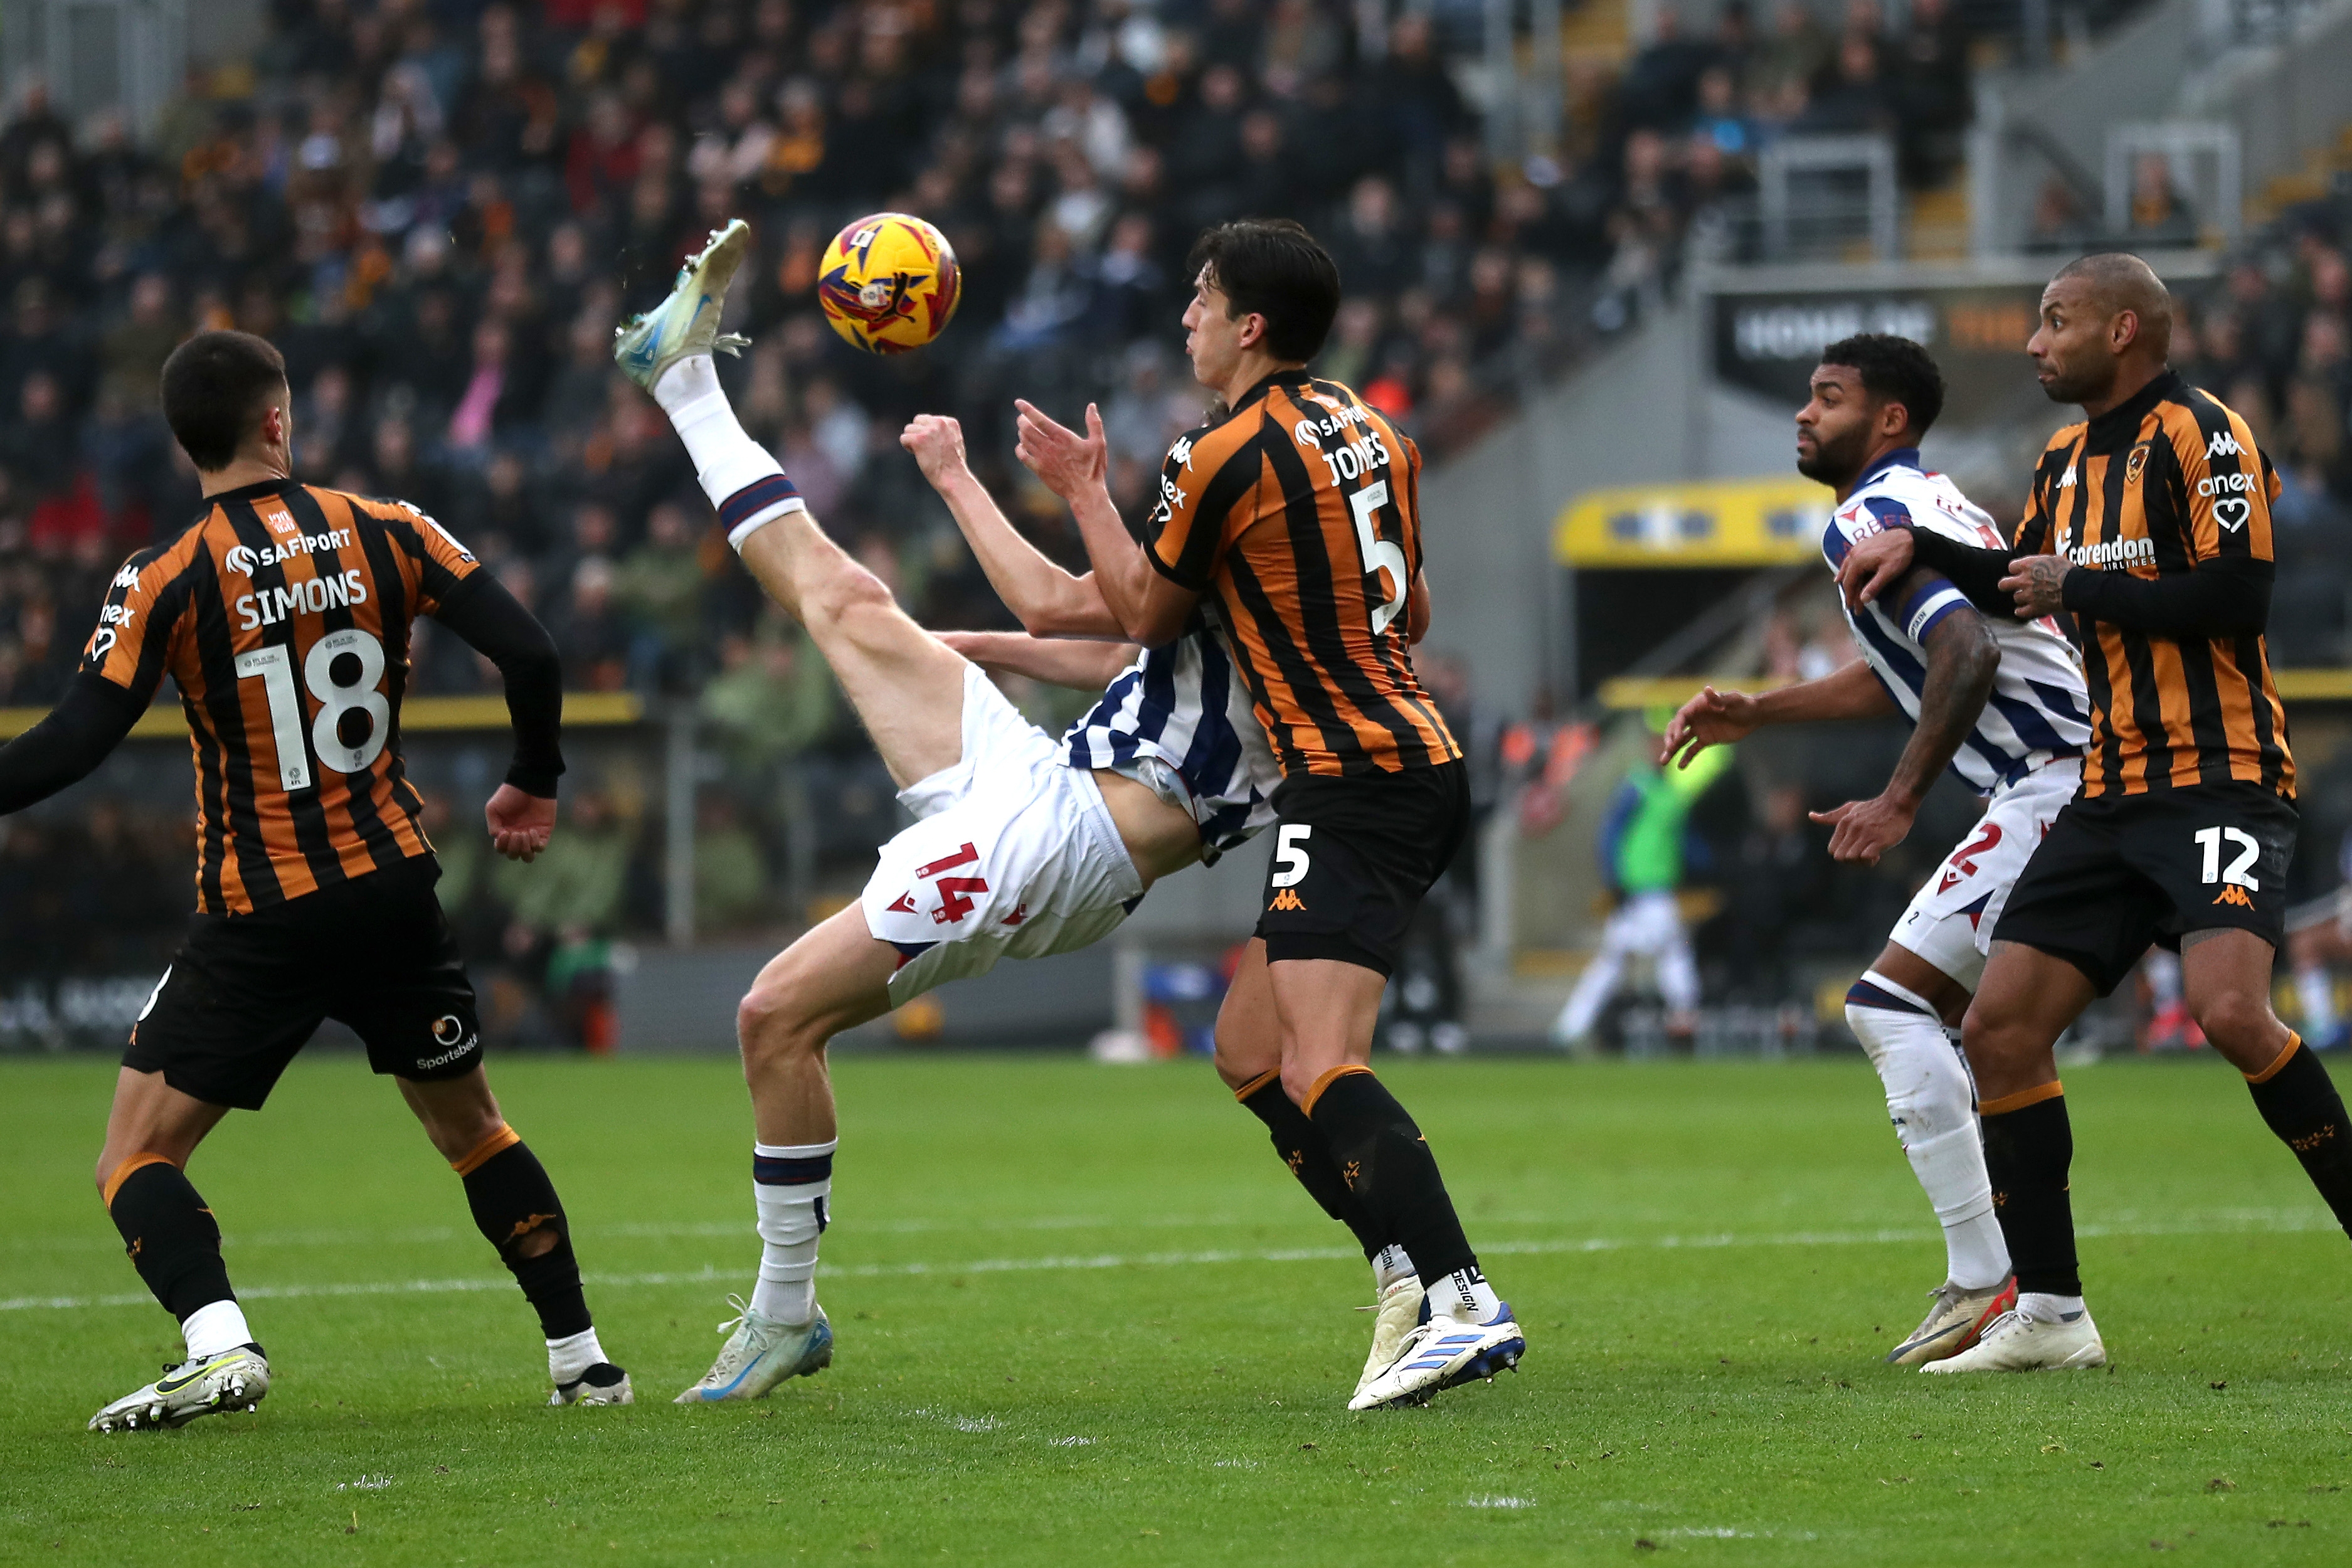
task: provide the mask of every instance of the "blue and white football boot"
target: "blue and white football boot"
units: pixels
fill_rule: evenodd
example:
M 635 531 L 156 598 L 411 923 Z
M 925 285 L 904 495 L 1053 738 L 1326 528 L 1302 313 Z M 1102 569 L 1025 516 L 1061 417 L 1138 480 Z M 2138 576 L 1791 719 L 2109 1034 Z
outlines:
M 1497 1372 L 1515 1369 L 1526 1350 L 1524 1337 L 1507 1301 L 1484 1323 L 1465 1322 L 1447 1316 L 1432 1316 L 1413 1328 L 1385 1371 L 1362 1382 L 1349 1405 L 1351 1411 L 1423 1403 L 1436 1392 L 1477 1379 L 1490 1380 Z
M 741 219 L 732 219 L 722 228 L 712 231 L 704 248 L 681 266 L 669 296 L 653 310 L 634 317 L 616 329 L 613 357 L 629 379 L 650 392 L 666 370 L 681 358 L 717 352 L 737 354 L 750 341 L 738 334 L 718 332 L 726 293 L 750 247 L 751 230 Z
M 835 1339 L 823 1308 L 816 1308 L 813 1321 L 804 1324 L 784 1324 L 756 1314 L 739 1296 L 728 1299 L 740 1315 L 718 1326 L 720 1331 L 732 1331 L 713 1365 L 701 1380 L 677 1396 L 675 1403 L 690 1404 L 761 1398 L 792 1377 L 811 1375 L 831 1363 Z

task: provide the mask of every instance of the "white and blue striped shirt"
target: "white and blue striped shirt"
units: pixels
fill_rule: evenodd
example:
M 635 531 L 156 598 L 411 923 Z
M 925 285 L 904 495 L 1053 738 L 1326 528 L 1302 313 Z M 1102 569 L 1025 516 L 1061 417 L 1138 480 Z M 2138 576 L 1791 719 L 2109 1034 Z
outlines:
M 1202 836 L 1206 864 L 1275 820 L 1270 797 L 1281 776 L 1247 692 L 1216 635 L 1199 621 L 1171 643 L 1147 650 L 1110 684 L 1095 708 L 1068 730 L 1061 743 L 1062 761 L 1074 768 L 1109 770 L 1135 778 L 1194 817 Z
M 2022 624 L 2008 616 L 1986 616 L 2000 651 L 1993 691 L 1951 763 L 1953 773 L 1979 795 L 2013 783 L 2053 759 L 2082 755 L 2091 735 L 2087 690 L 2074 646 L 2047 618 Z M 1854 543 L 1892 525 L 1933 530 L 1975 547 L 2002 547 L 1990 517 L 1971 503 L 1945 476 L 1921 470 L 1915 447 L 1890 452 L 1863 476 L 1825 527 L 1822 551 L 1834 573 Z M 1941 619 L 1969 603 L 1948 581 L 1930 573 L 1931 580 L 1897 604 L 1890 595 L 1846 614 L 1853 635 L 1872 668 L 1908 720 L 1917 721 L 1927 674 L 1926 636 Z

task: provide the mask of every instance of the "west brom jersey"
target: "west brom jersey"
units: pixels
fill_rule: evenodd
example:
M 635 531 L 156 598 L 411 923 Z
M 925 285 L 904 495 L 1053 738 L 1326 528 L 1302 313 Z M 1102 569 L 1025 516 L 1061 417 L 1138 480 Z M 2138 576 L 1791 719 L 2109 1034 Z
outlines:
M 1950 764 L 1956 775 L 1980 795 L 2018 780 L 2052 759 L 2082 755 L 2092 735 L 2085 682 L 2072 645 L 2046 618 L 2026 625 L 2000 616 L 1985 617 L 2000 649 L 1993 691 Z M 1888 453 L 1864 475 L 1832 516 L 1822 539 L 1824 556 L 1834 573 L 1855 542 L 1894 525 L 1933 530 L 1980 549 L 2003 547 L 1989 516 L 1970 503 L 1945 476 L 1922 471 L 1915 447 Z M 1897 604 L 1890 595 L 1846 614 L 1853 635 L 1871 668 L 1909 721 L 1918 720 L 1927 671 L 1926 638 L 1936 625 L 1969 601 L 1941 575 L 1923 574 L 1931 580 Z
M 1282 777 L 1250 699 L 1215 634 L 1199 617 L 1172 643 L 1147 650 L 1111 683 L 1096 707 L 1066 732 L 1062 743 L 1062 760 L 1072 768 L 1109 770 L 1136 777 L 1167 799 L 1171 774 L 1182 798 L 1170 801 L 1189 812 L 1200 827 L 1206 861 L 1212 861 L 1275 820 L 1270 796 Z

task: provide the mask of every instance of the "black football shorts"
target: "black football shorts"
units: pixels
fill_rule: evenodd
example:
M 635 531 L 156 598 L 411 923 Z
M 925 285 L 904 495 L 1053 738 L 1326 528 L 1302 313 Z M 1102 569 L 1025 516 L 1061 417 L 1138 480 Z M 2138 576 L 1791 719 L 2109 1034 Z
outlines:
M 2072 963 L 2106 995 L 2128 974 L 2152 942 L 2176 950 L 2185 933 L 2217 928 L 2248 929 L 2277 949 L 2284 942 L 2288 869 L 2295 847 L 2299 818 L 2294 805 L 2256 784 L 2232 782 L 2139 795 L 2077 798 L 2063 808 L 2022 871 L 1993 934 L 1995 941 L 2021 943 Z
M 439 869 L 429 855 L 245 915 L 193 914 L 187 936 L 133 1027 L 122 1063 L 136 1071 L 161 1072 L 170 1086 L 207 1103 L 258 1110 L 286 1067 L 328 1016 L 342 1022 L 362 1037 L 373 1071 L 424 1082 L 464 1076 L 482 1058 L 476 998 L 433 887 Z
M 1285 780 L 1275 791 L 1275 848 L 1255 933 L 1266 942 L 1267 960 L 1334 959 L 1391 974 L 1421 900 L 1460 847 L 1471 822 L 1466 768 L 1459 760 L 1396 773 L 1332 777 L 1307 774 Z

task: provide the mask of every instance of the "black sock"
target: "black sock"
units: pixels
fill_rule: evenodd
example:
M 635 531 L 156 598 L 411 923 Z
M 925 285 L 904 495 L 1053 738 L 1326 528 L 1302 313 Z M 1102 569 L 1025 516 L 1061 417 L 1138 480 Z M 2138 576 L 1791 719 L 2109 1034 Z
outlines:
M 2249 1090 L 2266 1124 L 2295 1154 L 2305 1172 L 2348 1235 L 2352 1235 L 2352 1136 L 2347 1136 L 2347 1109 L 2323 1062 L 2296 1037 L 2282 1058 L 2259 1078 L 2249 1078 Z
M 1334 1165 L 1349 1190 L 1370 1218 L 1376 1233 L 1407 1249 L 1425 1287 L 1476 1264 L 1433 1157 L 1411 1116 L 1368 1068 L 1351 1068 L 1327 1073 L 1305 1110 L 1316 1130 L 1325 1137 Z
M 592 1324 L 562 1206 L 541 1163 L 509 1129 L 502 1129 L 503 1143 L 497 1138 L 455 1166 L 462 1175 L 468 1205 L 478 1229 L 493 1245 L 539 1316 L 545 1338 L 552 1340 L 584 1332 Z M 524 1252 L 531 1237 L 552 1233 L 555 1244 L 532 1256 Z
M 214 1216 L 181 1169 L 166 1161 L 152 1158 L 118 1180 L 108 1200 L 109 1212 L 142 1280 L 162 1305 L 182 1322 L 205 1305 L 236 1300 L 220 1251 L 221 1233 Z
M 2011 1258 L 2018 1290 L 2072 1297 L 2082 1295 L 2069 1190 L 2073 1135 L 2062 1091 L 2008 1110 L 1994 1110 L 1997 1101 L 1986 1107 L 1981 1121 L 1984 1149 L 1996 1210 Z
M 1308 1194 L 1330 1216 L 1349 1227 L 1369 1260 L 1375 1258 L 1387 1244 L 1368 1211 L 1344 1182 L 1322 1131 L 1302 1112 L 1284 1089 L 1277 1071 L 1236 1092 L 1236 1099 L 1268 1126 L 1275 1150 Z

